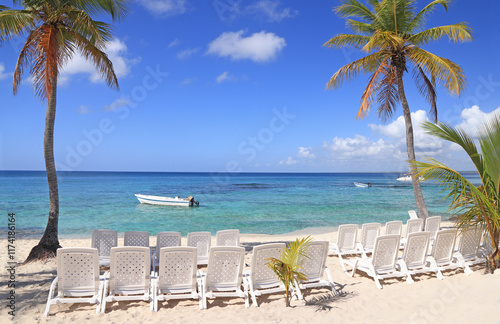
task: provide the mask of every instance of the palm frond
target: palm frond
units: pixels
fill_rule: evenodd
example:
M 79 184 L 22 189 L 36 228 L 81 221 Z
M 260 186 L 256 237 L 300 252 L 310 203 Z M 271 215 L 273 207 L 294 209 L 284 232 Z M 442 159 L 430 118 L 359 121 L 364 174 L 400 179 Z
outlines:
M 414 64 L 419 66 L 426 72 L 433 76 L 436 80 L 444 85 L 449 93 L 459 95 L 465 88 L 467 83 L 463 69 L 460 66 L 448 59 L 440 57 L 436 55 L 417 47 L 413 46 L 406 51 L 407 57 L 414 62 Z
M 372 54 L 371 54 L 345 65 L 338 70 L 331 78 L 327 84 L 326 88 L 336 88 L 341 86 L 344 81 L 349 81 L 357 77 L 361 73 L 366 73 L 375 71 L 381 63 L 387 56 L 387 54 L 383 52 L 377 52 Z
M 328 47 L 333 47 L 337 48 L 348 47 L 352 46 L 352 47 L 361 49 L 370 39 L 370 37 L 362 35 L 346 34 L 339 34 L 334 37 L 322 45 Z
M 498 198 L 500 198 L 500 114 L 496 114 L 485 122 L 484 126 L 479 136 L 479 140 L 482 154 L 483 154 L 485 168 L 484 172 L 488 179 L 483 181 L 484 186 L 491 196 Z
M 106 54 L 84 37 L 77 33 L 71 30 L 66 31 L 72 35 L 73 42 L 78 50 L 82 55 L 86 59 L 92 62 L 96 67 L 99 73 L 105 80 L 108 86 L 116 88 L 118 90 L 119 88 L 118 81 L 113 68 L 113 64 Z
M 397 85 L 397 76 L 395 67 L 391 66 L 386 66 L 384 73 L 384 77 L 380 84 L 380 88 L 378 90 L 377 102 L 379 106 L 377 113 L 382 120 L 383 123 L 391 119 L 393 115 L 400 100 Z
M 436 27 L 424 30 L 409 37 L 408 42 L 418 46 L 421 46 L 430 43 L 431 41 L 435 41 L 439 40 L 444 37 L 448 37 L 450 41 L 457 42 L 473 41 L 472 30 L 466 23 L 458 23 L 456 24 Z
M 409 34 L 414 34 L 417 29 L 421 28 L 424 24 L 425 26 L 426 18 L 435 10 L 436 6 L 441 5 L 447 10 L 450 0 L 435 0 L 428 4 L 416 14 L 410 23 L 406 27 L 405 32 Z
M 437 94 L 432 80 L 429 80 L 425 73 L 420 65 L 416 65 L 413 71 L 413 76 L 416 86 L 420 93 L 426 100 L 430 106 L 430 112 L 429 116 L 433 118 L 434 122 L 437 122 L 437 106 L 436 102 L 437 98 Z
M 33 16 L 31 12 L 24 10 L 5 10 L 0 12 L 0 42 L 8 41 L 19 35 L 27 33 L 32 30 L 35 26 L 35 22 Z
M 338 6 L 334 10 L 338 15 L 344 18 L 348 18 L 353 17 L 360 18 L 364 20 L 369 23 L 376 21 L 377 17 L 370 9 L 360 2 L 356 0 L 345 0 L 342 5 Z
M 390 31 L 385 31 L 377 30 L 371 37 L 370 39 L 362 49 L 364 51 L 368 53 L 376 49 L 379 50 L 387 49 L 388 48 L 395 52 L 398 51 L 404 47 L 406 40 L 396 35 Z
M 125 17 L 128 13 L 128 1 L 124 0 L 72 0 L 72 6 L 88 13 L 91 15 L 109 14 L 113 20 L 120 20 Z
M 429 122 L 425 122 L 420 126 L 425 130 L 427 134 L 435 136 L 445 140 L 449 142 L 454 143 L 462 147 L 471 159 L 480 175 L 484 173 L 484 162 L 482 157 L 479 153 L 475 144 L 472 138 L 459 127 L 454 128 L 449 125 L 441 123 L 434 124 Z

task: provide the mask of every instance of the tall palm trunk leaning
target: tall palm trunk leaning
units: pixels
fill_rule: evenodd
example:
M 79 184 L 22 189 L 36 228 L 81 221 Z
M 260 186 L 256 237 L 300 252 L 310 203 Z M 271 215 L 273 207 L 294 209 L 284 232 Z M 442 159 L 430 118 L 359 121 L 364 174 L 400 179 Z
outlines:
M 12 9 L 2 6 L 0 13 L 0 42 L 8 41 L 19 35 L 26 35 L 27 39 L 20 52 L 14 73 L 13 91 L 16 95 L 25 68 L 28 68 L 36 95 L 43 100 L 47 100 L 47 105 L 44 136 L 44 153 L 49 192 L 49 215 L 47 225 L 41 240 L 31 251 L 25 262 L 56 256 L 56 250 L 60 247 L 58 236 L 59 202 L 58 187 L 53 148 L 54 127 L 56 112 L 57 86 L 58 76 L 63 66 L 73 55 L 77 51 L 93 63 L 106 82 L 108 86 L 118 89 L 118 82 L 114 72 L 112 63 L 103 51 L 112 36 L 110 24 L 92 19 L 90 14 L 108 13 L 113 20 L 122 18 L 126 13 L 126 0 L 21 0 L 12 3 L 21 5 L 24 9 Z
M 429 104 L 431 117 L 437 122 L 436 83 L 442 84 L 449 93 L 458 95 L 463 91 L 466 85 L 465 75 L 460 66 L 448 59 L 440 57 L 422 49 L 421 46 L 447 36 L 451 41 L 460 42 L 472 40 L 471 29 L 464 23 L 423 29 L 427 17 L 440 5 L 446 9 L 450 0 L 434 0 L 417 13 L 414 0 L 367 0 L 368 6 L 357 0 L 345 0 L 333 10 L 341 17 L 346 19 L 346 25 L 357 34 L 338 34 L 323 45 L 336 48 L 353 47 L 369 54 L 342 67 L 332 76 L 326 88 L 339 88 L 343 82 L 356 78 L 360 73 L 370 73 L 371 76 L 361 98 L 361 105 L 356 118 L 365 117 L 375 100 L 378 106 L 377 113 L 382 120 L 386 121 L 392 118 L 398 103 L 401 103 L 406 127 L 406 143 L 409 162 L 415 159 L 414 139 L 410 108 L 407 101 L 404 89 L 403 76 L 410 68 L 419 91 Z M 419 217 L 426 219 L 428 215 L 420 186 L 419 178 L 415 176 L 417 171 L 414 165 L 410 165 L 415 199 Z

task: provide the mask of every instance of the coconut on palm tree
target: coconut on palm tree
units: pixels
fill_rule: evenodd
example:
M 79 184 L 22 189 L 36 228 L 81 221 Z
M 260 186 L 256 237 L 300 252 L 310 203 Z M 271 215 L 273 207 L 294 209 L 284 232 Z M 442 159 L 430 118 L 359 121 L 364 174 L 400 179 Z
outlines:
M 393 115 L 398 104 L 402 105 L 406 129 L 406 145 L 409 160 L 415 160 L 413 129 L 410 110 L 405 93 L 403 79 L 404 74 L 411 70 L 418 89 L 430 105 L 430 114 L 437 122 L 436 87 L 438 83 L 443 85 L 448 92 L 459 95 L 466 86 L 466 78 L 460 66 L 446 58 L 440 57 L 423 49 L 422 46 L 445 37 L 455 42 L 461 42 L 472 40 L 471 30 L 464 22 L 427 29 L 423 29 L 427 18 L 438 6 L 447 7 L 450 0 L 436 0 L 431 2 L 418 12 L 416 12 L 416 0 L 367 0 L 368 6 L 357 0 L 344 0 L 341 5 L 335 8 L 335 12 L 341 17 L 346 18 L 347 26 L 357 34 L 338 34 L 323 45 L 336 48 L 349 47 L 360 49 L 368 55 L 343 66 L 329 80 L 326 88 L 338 88 L 345 82 L 355 78 L 361 73 L 371 73 L 367 86 L 363 92 L 357 118 L 365 117 L 374 102 L 378 107 L 377 112 L 383 121 L 389 120 Z M 420 217 L 426 219 L 428 215 L 418 178 L 413 176 L 412 181 L 417 209 Z M 411 171 L 414 175 L 417 171 L 411 165 Z
M 49 214 L 47 226 L 40 241 L 31 251 L 26 262 L 48 257 L 53 257 L 60 246 L 58 239 L 59 198 L 56 172 L 53 149 L 54 124 L 56 112 L 57 85 L 59 73 L 66 62 L 77 52 L 95 65 L 98 71 L 105 80 L 108 86 L 118 89 L 118 82 L 111 62 L 104 51 L 107 44 L 111 39 L 112 33 L 110 24 L 92 19 L 91 14 L 109 14 L 112 19 L 119 19 L 126 14 L 126 0 L 18 0 L 13 3 L 22 5 L 22 9 L 12 9 L 4 7 L 0 14 L 0 42 L 4 42 L 20 35 L 26 35 L 27 39 L 20 52 L 14 72 L 13 87 L 14 94 L 18 91 L 24 71 L 28 69 L 36 95 L 47 102 L 44 137 L 44 155 L 49 191 Z
M 422 125 L 427 133 L 458 145 L 465 151 L 471 160 L 482 183 L 477 186 L 461 174 L 448 166 L 428 157 L 428 162 L 413 162 L 419 172 L 418 174 L 430 179 L 436 179 L 448 193 L 446 197 L 451 200 L 450 210 L 458 215 L 456 225 L 459 229 L 465 230 L 470 226 L 478 225 L 485 228 L 491 246 L 485 246 L 486 250 L 490 251 L 488 256 L 489 264 L 493 269 L 500 267 L 500 253 L 499 249 L 500 229 L 500 114 L 486 122 L 482 130 L 478 135 L 479 151 L 472 136 L 466 133 L 459 127 L 453 128 L 448 125 L 439 123 L 437 125 L 427 122 Z

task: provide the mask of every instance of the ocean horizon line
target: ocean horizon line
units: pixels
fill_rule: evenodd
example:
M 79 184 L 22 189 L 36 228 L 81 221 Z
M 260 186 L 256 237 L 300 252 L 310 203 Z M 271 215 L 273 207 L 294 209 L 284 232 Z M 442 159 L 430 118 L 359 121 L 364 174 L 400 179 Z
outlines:
M 316 174 L 320 175 L 329 174 L 401 174 L 406 172 L 396 171 L 356 171 L 314 172 L 313 171 L 309 172 L 305 171 L 295 172 L 265 171 L 249 171 L 241 172 L 219 171 L 117 171 L 95 170 L 73 170 L 69 171 L 65 170 L 57 170 L 56 173 L 69 173 L 73 172 L 80 173 L 154 173 L 177 174 L 239 174 L 237 175 L 246 174 Z M 46 170 L 0 170 L 0 172 L 46 172 Z M 475 173 L 478 171 L 457 171 L 460 173 Z

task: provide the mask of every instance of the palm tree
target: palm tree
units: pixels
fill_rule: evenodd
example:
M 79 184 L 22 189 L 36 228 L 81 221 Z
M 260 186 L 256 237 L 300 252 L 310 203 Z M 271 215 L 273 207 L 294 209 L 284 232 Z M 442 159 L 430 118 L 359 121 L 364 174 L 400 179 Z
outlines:
M 308 278 L 301 272 L 300 273 L 303 258 L 307 257 L 307 249 L 311 240 L 310 236 L 309 236 L 300 240 L 298 239 L 283 250 L 279 259 L 275 258 L 270 258 L 267 264 L 271 270 L 275 272 L 278 277 L 283 283 L 285 287 L 285 301 L 286 307 L 289 307 L 291 298 L 290 290 L 297 281 L 304 281 Z
M 360 73 L 372 73 L 361 99 L 361 105 L 356 118 L 362 118 L 367 114 L 375 100 L 378 105 L 377 113 L 384 122 L 393 116 L 398 103 L 402 105 L 406 128 L 406 145 L 409 160 L 415 160 L 413 129 L 410 111 L 404 89 L 403 76 L 410 68 L 419 91 L 430 104 L 430 114 L 437 122 L 436 83 L 440 83 L 452 94 L 460 94 L 467 84 L 464 73 L 460 66 L 448 59 L 443 58 L 424 50 L 420 47 L 446 36 L 454 42 L 472 41 L 471 30 L 465 23 L 423 29 L 427 17 L 440 5 L 446 9 L 450 0 L 436 0 L 431 2 L 416 14 L 415 0 L 367 0 L 369 7 L 356 0 L 345 0 L 335 10 L 340 17 L 347 18 L 347 26 L 358 34 L 338 34 L 323 45 L 336 48 L 353 47 L 369 54 L 342 67 L 333 75 L 327 84 L 327 88 L 339 88 L 343 82 L 356 78 Z M 424 219 L 428 217 L 418 178 L 413 175 L 412 180 L 416 204 L 420 216 Z M 411 167 L 412 174 L 416 173 L 415 167 Z
M 470 226 L 480 225 L 485 227 L 491 243 L 491 251 L 488 257 L 490 266 L 494 269 L 500 267 L 500 253 L 499 249 L 500 227 L 500 114 L 485 123 L 484 127 L 478 138 L 481 150 L 478 150 L 472 137 L 458 127 L 454 128 L 448 125 L 439 123 L 437 125 L 427 122 L 422 125 L 427 133 L 458 145 L 463 148 L 471 160 L 481 180 L 481 184 L 476 186 L 458 172 L 447 166 L 431 158 L 427 158 L 428 162 L 413 162 L 418 169 L 418 174 L 430 179 L 436 179 L 444 187 L 443 191 L 448 191 L 446 198 L 451 199 L 450 210 L 455 211 L 458 216 L 456 224 L 459 229 L 465 229 Z
M 44 154 L 49 191 L 49 214 L 47 226 L 40 241 L 31 251 L 26 262 L 54 256 L 59 245 L 58 237 L 59 200 L 57 178 L 53 150 L 53 138 L 56 109 L 57 87 L 58 76 L 61 69 L 76 51 L 80 52 L 85 58 L 93 62 L 100 73 L 105 79 L 108 86 L 118 89 L 118 82 L 111 62 L 103 50 L 111 38 L 111 25 L 104 22 L 93 20 L 91 14 L 108 13 L 113 20 L 122 18 L 126 13 L 126 0 L 22 0 L 12 2 L 22 5 L 22 10 L 5 8 L 0 13 L 0 42 L 5 42 L 19 35 L 27 35 L 27 39 L 19 55 L 14 73 L 13 84 L 13 91 L 16 95 L 24 70 L 28 68 L 36 95 L 47 102 L 44 138 Z

